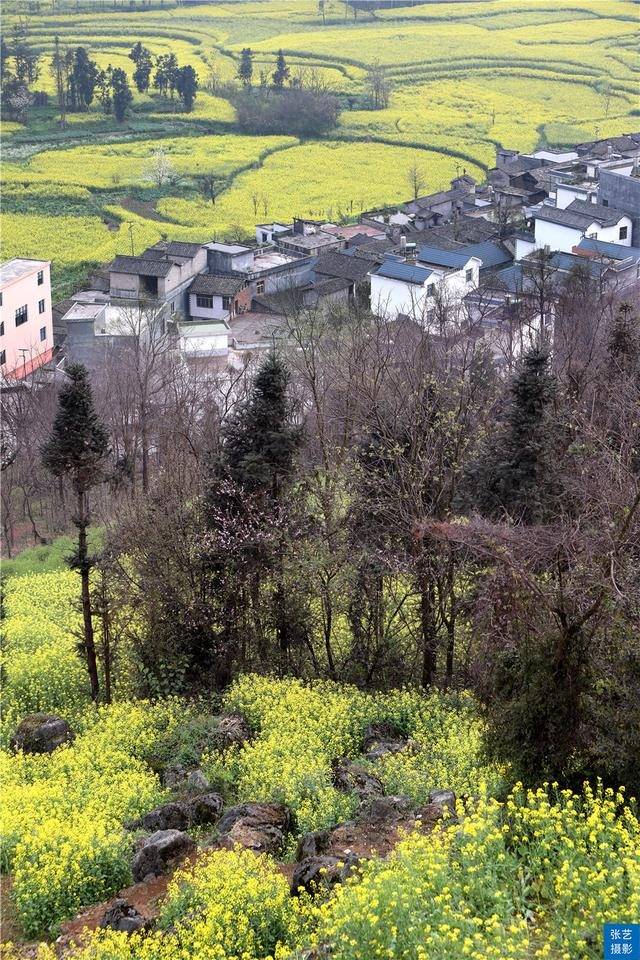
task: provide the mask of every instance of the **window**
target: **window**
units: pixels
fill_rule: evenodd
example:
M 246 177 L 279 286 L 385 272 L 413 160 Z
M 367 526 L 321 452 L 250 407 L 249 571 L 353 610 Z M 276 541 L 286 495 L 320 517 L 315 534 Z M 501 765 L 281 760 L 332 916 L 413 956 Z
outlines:
M 38 271 L 37 278 L 37 284 L 41 286 L 44 282 L 44 272 L 42 271 Z
M 4 305 L 3 304 L 3 295 L 1 291 L 0 293 L 0 306 Z
M 609 204 L 609 203 L 608 199 L 602 199 L 601 203 L 602 203 L 603 206 L 608 206 Z
M 27 322 L 28 318 L 28 312 L 27 305 L 23 305 L 15 311 L 15 323 L 16 327 L 17 327 Z
M 465 273 L 465 279 L 467 283 L 472 281 L 473 279 L 473 269 L 467 269 Z
M 4 334 L 5 330 L 4 329 L 4 321 L 0 321 L 0 337 L 5 335 Z
M 256 294 L 259 295 L 264 293 L 265 289 L 265 281 L 263 280 L 257 280 L 256 285 Z
M 41 299 L 38 304 L 38 308 L 39 314 L 43 314 L 45 311 L 45 300 Z
M 435 283 L 431 283 L 427 285 L 426 290 L 427 296 L 434 296 L 435 292 Z
M 47 336 L 47 330 L 45 325 L 44 327 L 40 328 L 40 341 L 42 342 L 46 340 Z
M 619 228 L 619 239 L 624 240 L 622 239 L 627 239 L 628 233 L 628 228 L 627 226 L 623 226 Z
M 264 243 L 268 242 L 269 238 L 269 236 L 267 232 L 262 231 L 262 242 Z
M 597 232 L 593 232 L 588 235 L 588 238 L 593 239 L 597 239 Z
M 201 308 L 208 309 L 213 309 L 213 297 L 205 295 L 197 295 L 196 298 L 197 306 Z
M 0 366 L 4 366 L 6 362 L 6 355 L 5 350 L 1 350 L 3 351 L 0 351 Z
M 231 306 L 231 297 L 229 296 L 222 296 L 222 306 L 224 310 L 230 310 Z

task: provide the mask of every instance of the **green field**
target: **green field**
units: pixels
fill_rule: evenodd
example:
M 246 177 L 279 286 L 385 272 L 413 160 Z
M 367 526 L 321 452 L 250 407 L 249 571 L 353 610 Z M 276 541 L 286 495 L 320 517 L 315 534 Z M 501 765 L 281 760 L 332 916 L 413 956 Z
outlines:
M 638 111 L 638 6 L 627 0 L 579 0 L 563 10 L 548 0 L 490 0 L 412 5 L 346 19 L 342 3 L 327 1 L 324 25 L 315 0 L 261 0 L 178 7 L 167 1 L 165 10 L 109 12 L 110 3 L 96 3 L 94 12 L 51 14 L 49 3 L 28 17 L 29 41 L 42 55 L 41 74 L 34 87 L 53 94 L 54 82 L 48 67 L 55 36 L 70 47 L 84 45 L 101 66 L 118 66 L 133 74 L 127 51 L 139 39 L 155 54 L 175 52 L 180 63 L 193 63 L 203 83 L 192 114 L 183 114 L 158 94 L 136 94 L 132 113 L 121 126 L 93 106 L 88 113 L 71 115 L 66 130 L 58 128 L 54 107 L 33 110 L 26 126 L 9 122 L 3 127 L 4 193 L 3 256 L 40 256 L 53 259 L 55 292 L 62 294 L 92 266 L 132 248 L 137 250 L 167 234 L 177 238 L 208 239 L 249 231 L 255 220 L 301 214 L 336 218 L 357 216 L 361 209 L 407 198 L 407 171 L 415 162 L 422 168 L 426 190 L 442 188 L 463 167 L 478 177 L 493 161 L 497 144 L 527 150 L 543 144 L 561 145 L 633 129 Z M 381 110 L 346 109 L 325 142 L 241 135 L 230 102 L 203 89 L 212 68 L 223 83 L 234 78 L 240 49 L 249 44 L 255 52 L 254 70 L 272 72 L 277 51 L 283 48 L 292 73 L 314 67 L 346 103 L 363 95 L 366 69 L 375 59 L 385 66 L 393 87 L 388 109 Z M 147 179 L 151 154 L 160 146 L 171 156 L 179 181 L 158 187 Z M 215 207 L 198 192 L 196 176 L 211 173 L 225 183 Z M 609 81 L 609 96 L 602 95 L 601 81 Z

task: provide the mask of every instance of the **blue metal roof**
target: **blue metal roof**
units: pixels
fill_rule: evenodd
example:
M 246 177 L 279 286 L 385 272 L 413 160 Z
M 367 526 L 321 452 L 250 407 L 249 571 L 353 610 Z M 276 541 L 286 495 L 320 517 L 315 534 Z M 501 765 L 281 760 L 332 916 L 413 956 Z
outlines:
M 432 271 L 416 265 L 403 262 L 398 262 L 391 259 L 387 259 L 373 273 L 376 275 L 409 283 L 421 285 L 432 275 Z
M 443 267 L 458 268 L 463 267 L 474 254 L 467 254 L 465 249 L 464 253 L 449 250 L 445 250 L 432 246 L 425 245 L 420 247 L 418 255 L 418 261 Z
M 464 253 L 469 257 L 476 257 L 482 260 L 482 269 L 492 268 L 511 263 L 513 259 L 511 255 L 496 244 L 490 241 L 486 241 L 464 247 Z
M 614 260 L 624 260 L 631 257 L 636 260 L 640 260 L 640 248 L 627 246 L 594 239 L 583 238 L 578 245 L 579 249 L 589 250 Z

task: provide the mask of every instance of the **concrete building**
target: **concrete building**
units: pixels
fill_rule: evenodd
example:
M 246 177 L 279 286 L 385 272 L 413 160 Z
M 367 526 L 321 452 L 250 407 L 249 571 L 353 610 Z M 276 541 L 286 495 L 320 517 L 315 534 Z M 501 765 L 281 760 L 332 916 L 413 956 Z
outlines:
M 640 169 L 634 165 L 629 172 L 622 172 L 618 169 L 603 167 L 599 173 L 598 198 L 600 204 L 606 206 L 624 210 L 631 217 L 632 225 L 631 241 L 635 246 L 640 246 Z
M 251 306 L 251 291 L 243 276 L 200 274 L 194 279 L 189 288 L 188 295 L 189 300 L 188 309 L 188 319 L 198 321 L 227 320 L 239 313 L 247 312 Z
M 463 299 L 479 282 L 480 259 L 433 248 L 425 248 L 423 261 L 422 250 L 416 262 L 409 262 L 394 256 L 388 257 L 383 263 L 370 273 L 371 289 L 371 309 L 375 314 L 388 320 L 393 320 L 400 316 L 405 316 L 412 320 L 428 326 L 435 317 L 436 308 L 441 305 L 447 310 L 457 311 Z
M 109 293 L 112 298 L 156 301 L 167 305 L 170 312 L 187 312 L 187 290 L 194 277 L 207 269 L 207 249 L 200 244 L 172 241 L 158 244 L 149 248 L 139 257 L 119 255 L 115 258 L 109 269 Z
M 43 364 L 51 360 L 53 351 L 53 327 L 50 276 L 50 261 L 15 258 L 0 265 L 0 371 L 2 376 L 21 379 Z
M 631 245 L 632 221 L 628 215 L 614 208 L 582 200 L 574 200 L 564 209 L 547 205 L 540 206 L 534 213 L 535 225 L 535 240 L 537 248 L 542 248 L 569 253 L 585 237 L 623 245 Z

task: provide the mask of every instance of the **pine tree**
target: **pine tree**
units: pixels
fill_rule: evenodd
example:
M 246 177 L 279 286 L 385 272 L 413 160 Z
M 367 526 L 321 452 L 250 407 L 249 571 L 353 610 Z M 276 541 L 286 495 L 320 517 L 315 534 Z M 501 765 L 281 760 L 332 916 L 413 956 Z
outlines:
M 122 122 L 125 118 L 129 106 L 133 99 L 133 96 L 125 72 L 119 68 L 114 68 L 111 75 L 111 85 L 113 93 L 113 106 L 115 117 L 118 122 Z
M 95 90 L 100 72 L 96 63 L 90 59 L 84 48 L 79 47 L 74 51 L 72 67 L 69 77 L 69 88 L 71 108 L 81 111 L 85 111 L 93 100 Z
M 87 529 L 90 523 L 88 496 L 91 489 L 102 479 L 109 450 L 108 435 L 94 408 L 93 397 L 86 368 L 80 364 L 71 364 L 67 369 L 68 382 L 61 389 L 58 401 L 58 408 L 50 437 L 41 450 L 44 467 L 56 478 L 68 477 L 77 499 L 77 512 L 74 523 L 78 531 L 77 549 L 68 560 L 69 565 L 80 572 L 84 635 L 84 647 L 93 698 L 97 703 L 100 692 L 93 627 L 89 579 L 93 561 L 89 554 L 87 540 Z
M 271 352 L 258 371 L 248 400 L 223 428 L 223 460 L 227 471 L 233 481 L 247 492 L 264 495 L 276 501 L 293 470 L 295 454 L 301 441 L 300 428 L 295 424 L 293 408 L 288 396 L 289 374 L 287 368 L 275 352 Z
M 505 421 L 495 438 L 487 444 L 474 471 L 475 501 L 478 508 L 489 517 L 499 518 L 505 514 L 524 523 L 542 523 L 559 492 L 555 461 L 557 450 L 557 436 L 552 422 L 551 408 L 555 393 L 555 382 L 550 369 L 550 358 L 548 350 L 536 345 L 525 354 L 510 387 L 510 401 Z
M 290 78 L 290 71 L 288 67 L 282 50 L 279 50 L 276 63 L 276 70 L 272 75 L 273 85 L 275 88 L 280 90 L 284 87 L 284 83 Z
M 186 112 L 191 112 L 198 88 L 198 78 L 195 70 L 191 65 L 187 65 L 178 70 L 176 81 L 176 89 Z
M 253 54 L 251 48 L 244 48 L 241 52 L 241 57 L 237 75 L 245 87 L 246 88 L 250 88 L 253 75 Z
M 150 51 L 138 41 L 129 53 L 129 57 L 136 65 L 133 75 L 133 79 L 137 89 L 141 93 L 148 91 L 153 63 Z

